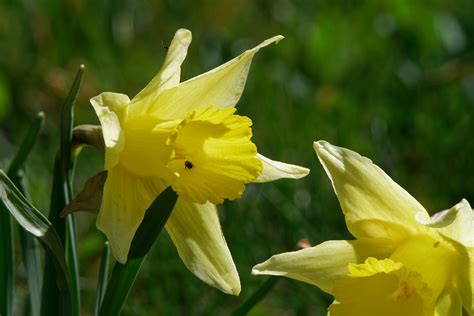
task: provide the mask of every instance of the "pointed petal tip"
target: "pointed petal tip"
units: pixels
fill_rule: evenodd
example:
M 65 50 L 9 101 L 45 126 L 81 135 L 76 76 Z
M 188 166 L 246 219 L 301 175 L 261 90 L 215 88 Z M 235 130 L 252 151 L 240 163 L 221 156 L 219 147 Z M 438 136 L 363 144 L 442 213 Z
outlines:
M 471 209 L 470 205 L 466 199 L 462 199 L 462 200 L 451 208 L 438 212 L 434 214 L 430 217 L 423 213 L 417 213 L 415 218 L 419 224 L 426 226 L 435 228 L 439 228 L 447 226 L 453 223 L 460 214 L 464 209 Z
M 246 51 L 246 53 L 255 53 L 259 51 L 259 49 L 267 46 L 274 43 L 276 44 L 284 38 L 282 35 L 278 35 L 267 39 L 255 47 Z
M 260 271 L 257 267 L 256 269 L 257 266 L 254 266 L 251 271 L 251 274 L 254 275 L 260 275 Z
M 267 274 L 268 271 L 265 271 L 265 267 L 264 266 L 266 262 L 262 262 L 252 267 L 251 274 L 254 275 L 263 275 Z
M 254 275 L 273 275 L 278 276 L 285 275 L 285 272 L 275 269 L 274 265 L 279 255 L 273 255 L 265 261 L 257 264 L 256 265 L 252 267 L 251 274 Z
M 258 153 L 257 158 L 262 162 L 263 168 L 261 174 L 252 182 L 262 183 L 272 181 L 283 178 L 294 179 L 299 179 L 304 177 L 310 173 L 310 169 L 296 165 L 289 164 L 277 161 L 272 160 Z
M 313 143 L 313 147 L 316 152 L 316 153 L 331 152 L 336 152 L 338 151 L 336 146 L 334 146 L 328 142 L 324 140 L 320 140 L 318 141 L 314 141 Z
M 278 35 L 276 36 L 275 36 L 272 38 L 275 43 L 275 44 L 280 43 L 278 42 L 284 39 L 284 36 L 282 35 Z
M 239 287 L 233 287 L 229 289 L 231 290 L 227 291 L 226 292 L 226 293 L 231 295 L 238 296 L 239 296 L 241 291 L 240 282 L 238 286 Z
M 287 273 L 284 271 L 282 271 L 267 269 L 268 268 L 267 264 L 273 257 L 271 258 L 265 262 L 258 264 L 252 268 L 251 273 L 253 275 L 262 275 L 281 276 L 285 276 Z
M 239 296 L 241 292 L 241 288 L 240 279 L 237 273 L 234 275 L 229 278 L 231 279 L 222 279 L 217 282 L 210 283 L 205 281 L 205 282 L 221 291 L 226 294 L 237 296 Z
M 329 143 L 329 142 L 322 140 L 313 142 L 313 147 L 320 161 L 326 169 L 328 164 L 332 165 L 338 169 L 342 170 L 344 169 L 344 165 L 343 161 L 344 151 L 340 148 Z
M 175 34 L 175 39 L 179 39 L 183 44 L 189 45 L 192 39 L 192 34 L 190 30 L 183 28 L 181 28 L 177 30 Z

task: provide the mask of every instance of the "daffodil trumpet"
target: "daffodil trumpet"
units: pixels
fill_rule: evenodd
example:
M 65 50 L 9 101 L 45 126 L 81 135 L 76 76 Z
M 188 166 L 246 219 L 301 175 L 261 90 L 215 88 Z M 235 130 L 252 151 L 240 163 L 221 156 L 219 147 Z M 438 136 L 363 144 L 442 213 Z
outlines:
M 230 253 L 222 233 L 215 205 L 221 203 L 226 199 L 232 200 L 241 197 L 247 183 L 272 181 L 281 178 L 300 178 L 310 172 L 305 168 L 271 160 L 257 153 L 256 145 L 251 141 L 252 132 L 251 128 L 252 122 L 248 117 L 236 115 L 234 108 L 242 93 L 253 56 L 262 48 L 283 38 L 276 35 L 219 67 L 180 83 L 180 67 L 186 56 L 191 40 L 191 31 L 180 29 L 176 33 L 168 49 L 162 68 L 146 87 L 131 100 L 124 94 L 106 92 L 90 99 L 100 121 L 105 145 L 105 167 L 107 174 L 96 226 L 107 236 L 114 256 L 120 264 L 126 262 L 132 239 L 149 205 L 168 185 L 179 194 L 179 198 L 166 226 L 168 232 L 186 266 L 200 279 L 224 292 L 236 295 L 240 293 L 240 281 Z
M 313 144 L 319 159 L 331 181 L 345 217 L 348 230 L 357 239 L 342 241 L 328 241 L 311 248 L 276 255 L 252 268 L 252 274 L 281 275 L 312 284 L 333 295 L 335 299 L 329 308 L 329 315 L 360 316 L 364 315 L 449 316 L 474 315 L 473 296 L 474 272 L 474 218 L 472 209 L 467 201 L 463 200 L 450 209 L 437 213 L 431 217 L 421 204 L 368 159 L 353 151 L 332 145 L 324 141 L 318 141 Z

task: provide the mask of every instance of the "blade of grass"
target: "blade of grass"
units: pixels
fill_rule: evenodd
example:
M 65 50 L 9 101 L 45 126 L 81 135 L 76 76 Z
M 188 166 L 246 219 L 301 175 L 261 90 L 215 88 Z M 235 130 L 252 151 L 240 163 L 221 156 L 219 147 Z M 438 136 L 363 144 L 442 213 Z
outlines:
M 41 303 L 41 293 L 42 275 L 40 255 L 38 247 L 39 245 L 38 241 L 29 234 L 23 229 L 21 228 L 19 232 L 20 234 L 20 239 L 23 257 L 25 263 L 27 279 L 30 310 L 30 316 L 40 316 L 40 311 L 39 307 Z
M 127 262 L 124 264 L 116 263 L 113 269 L 107 289 L 100 310 L 100 316 L 114 316 L 119 315 L 122 308 L 137 276 L 141 266 L 148 252 L 166 223 L 172 211 L 177 200 L 177 195 L 169 186 L 155 199 L 146 212 L 143 220 L 133 238 Z
M 101 263 L 99 274 L 97 287 L 96 296 L 95 310 L 94 315 L 98 316 L 100 311 L 100 307 L 104 297 L 107 285 L 108 280 L 109 268 L 110 252 L 110 248 L 108 242 L 105 242 L 102 254 Z
M 42 292 L 41 305 L 41 315 L 47 316 L 52 315 L 59 315 L 61 310 L 60 305 L 57 299 L 60 291 L 55 281 L 55 276 L 54 263 L 51 258 L 45 257 L 44 268 Z M 60 201 L 62 189 L 60 182 L 59 164 L 58 159 L 56 159 L 53 174 L 53 180 L 49 218 L 50 221 L 57 232 L 61 242 L 65 242 L 65 221 L 59 218 L 59 216 L 54 216 L 54 211 L 61 207 L 64 202 L 63 200 Z
M 70 293 L 70 284 L 69 275 L 64 257 L 65 257 L 64 250 L 60 239 L 51 222 L 28 201 L 15 186 L 4 172 L 0 169 L 0 207 L 2 212 L 8 211 L 19 224 L 23 228 L 29 233 L 36 237 L 46 252 L 46 258 L 50 259 L 55 270 L 54 279 L 58 289 L 58 295 L 56 299 L 60 304 L 60 310 L 61 314 L 67 314 L 71 310 Z
M 59 153 L 55 162 L 49 218 L 57 231 L 66 248 L 66 257 L 70 275 L 72 287 L 71 293 L 72 310 L 71 312 L 73 316 L 80 316 L 80 293 L 79 278 L 74 221 L 72 215 L 68 215 L 65 220 L 60 218 L 59 214 L 64 207 L 68 204 L 72 197 L 72 179 L 74 163 L 71 157 L 71 147 L 74 106 L 84 74 L 84 67 L 82 64 L 77 73 L 76 77 L 62 108 L 60 126 L 60 144 Z M 53 281 L 52 274 L 52 266 L 50 260 L 46 259 L 45 263 L 41 311 L 42 315 L 56 315 L 59 311 L 58 302 L 56 296 L 58 290 Z
M 13 223 L 8 210 L 2 207 L 0 214 L 1 240 L 0 267 L 0 280 L 2 285 L 0 289 L 0 315 L 11 315 L 13 310 L 13 297 L 14 287 L 13 283 L 14 271 L 14 259 L 13 254 L 14 250 L 13 227 Z M 17 187 L 21 182 L 19 172 L 37 139 L 38 134 L 42 126 L 44 119 L 44 113 L 39 113 L 31 125 L 23 142 L 11 163 L 7 173 L 13 178 L 17 180 Z M 29 251 L 23 251 L 25 262 L 28 272 L 30 272 L 31 264 L 35 264 L 39 262 L 37 257 L 33 258 L 33 252 Z M 29 283 L 31 295 L 36 298 L 38 294 L 37 280 L 38 274 L 34 275 L 28 275 L 32 277 Z M 27 243 L 34 245 L 27 234 L 20 230 L 21 243 L 23 247 Z
M 39 133 L 42 128 L 44 120 L 44 112 L 39 112 L 36 117 L 31 124 L 25 137 L 19 149 L 11 163 L 8 169 L 7 174 L 13 176 L 17 174 L 19 170 L 23 167 L 25 161 L 31 151 L 37 140 Z
M 35 316 L 39 315 L 39 309 L 37 308 L 40 304 L 41 296 L 41 267 L 38 246 L 38 242 L 34 237 L 29 234 L 20 226 L 19 233 L 22 252 L 24 263 L 26 268 L 30 310 L 30 315 Z M 26 184 L 24 182 L 24 175 L 22 171 L 25 162 L 34 145 L 36 143 L 44 122 L 44 112 L 39 112 L 31 124 L 21 145 L 10 165 L 7 174 L 13 183 L 26 198 L 30 200 Z
M 1 246 L 0 256 L 0 315 L 11 316 L 13 311 L 13 277 L 14 273 L 13 268 L 14 264 L 13 255 L 14 248 L 13 241 L 12 221 L 8 210 L 3 207 L 0 207 L 0 248 Z
M 248 312 L 264 298 L 267 293 L 271 290 L 280 279 L 280 277 L 270 277 L 259 286 L 256 291 L 239 306 L 231 315 L 234 316 L 240 316 L 247 315 Z
M 72 87 L 64 106 L 61 116 L 60 150 L 59 155 L 59 159 L 61 162 L 61 167 L 65 198 L 65 203 L 56 215 L 72 200 L 73 196 L 72 185 L 75 162 L 72 158 L 72 149 L 71 145 L 74 116 L 74 106 L 83 77 L 85 67 L 81 64 Z M 73 316 L 80 316 L 80 292 L 79 271 L 77 249 L 77 243 L 75 229 L 74 215 L 70 214 L 66 219 L 66 247 L 67 261 L 70 273 L 72 286 L 71 296 L 73 308 Z

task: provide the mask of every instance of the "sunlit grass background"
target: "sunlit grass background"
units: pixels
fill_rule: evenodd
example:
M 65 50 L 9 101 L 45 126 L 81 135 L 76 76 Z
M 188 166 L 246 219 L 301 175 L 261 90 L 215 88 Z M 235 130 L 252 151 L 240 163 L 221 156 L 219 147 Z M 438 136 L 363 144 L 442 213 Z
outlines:
M 193 77 L 226 61 L 271 36 L 282 34 L 286 39 L 259 52 L 254 60 L 244 94 L 238 105 L 238 113 L 252 118 L 255 143 L 263 155 L 311 168 L 311 174 L 302 181 L 284 180 L 264 185 L 249 185 L 243 199 L 226 203 L 220 208 L 223 230 L 241 276 L 242 292 L 240 297 L 228 296 L 202 283 L 185 269 L 166 233 L 161 236 L 150 254 L 130 295 L 123 315 L 209 315 L 228 314 L 256 289 L 265 278 L 250 276 L 251 267 L 276 253 L 292 250 L 300 239 L 308 237 L 313 244 L 329 239 L 349 238 L 337 200 L 312 148 L 313 140 L 324 139 L 370 157 L 432 212 L 450 207 L 463 198 L 474 201 L 474 175 L 472 130 L 474 103 L 474 3 L 470 1 L 385 1 L 293 1 L 289 0 L 231 1 L 89 1 L 3 0 L 0 4 L 0 165 L 5 167 L 24 133 L 27 124 L 37 111 L 45 111 L 47 119 L 45 130 L 27 166 L 27 172 L 35 205 L 47 213 L 54 154 L 57 150 L 59 109 L 79 65 L 85 63 L 86 73 L 76 109 L 76 124 L 98 122 L 87 99 L 103 91 L 116 91 L 133 96 L 157 73 L 175 30 L 183 26 L 193 31 L 193 42 L 183 68 L 183 79 Z M 252 315 L 324 315 L 331 298 L 312 286 L 289 280 L 281 280 L 270 294 L 252 311 Z M 98 263 L 104 238 L 95 227 L 93 214 L 78 214 L 84 316 L 92 311 Z M 77 165 L 76 192 L 87 178 L 102 169 L 102 157 L 95 149 L 85 148 Z M 19 265 L 15 300 L 20 311 L 24 290 L 23 267 Z

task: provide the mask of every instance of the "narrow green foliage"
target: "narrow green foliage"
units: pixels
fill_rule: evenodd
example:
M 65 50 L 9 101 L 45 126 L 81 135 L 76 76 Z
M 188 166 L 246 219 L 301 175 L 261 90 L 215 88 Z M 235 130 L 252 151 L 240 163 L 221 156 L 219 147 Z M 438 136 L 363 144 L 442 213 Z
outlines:
M 129 259 L 145 257 L 151 248 L 156 239 L 165 225 L 174 207 L 178 197 L 175 191 L 173 191 L 171 187 L 168 187 L 156 198 L 147 210 L 141 223 L 136 232 L 132 241 L 128 257 Z
M 61 163 L 61 180 L 64 191 L 64 199 L 65 203 L 59 212 L 72 200 L 73 196 L 72 188 L 73 174 L 75 162 L 71 157 L 72 151 L 72 134 L 74 115 L 74 106 L 83 77 L 85 65 L 81 65 L 79 69 L 72 87 L 63 107 L 61 115 L 61 121 L 60 146 L 59 159 Z M 80 290 L 79 273 L 77 249 L 77 245 L 74 218 L 72 214 L 66 217 L 66 242 L 65 240 L 67 258 L 66 258 L 69 268 L 72 286 L 71 298 L 73 307 L 73 316 L 80 316 Z
M 12 221 L 9 213 L 2 203 L 0 207 L 0 248 L 1 246 L 0 256 L 0 315 L 11 316 L 13 311 L 13 277 L 14 273 L 13 268 L 14 264 L 13 259 L 13 242 Z
M 39 112 L 34 120 L 31 124 L 27 133 L 19 149 L 11 163 L 8 169 L 7 174 L 11 177 L 17 175 L 19 171 L 23 166 L 26 159 L 31 151 L 37 140 L 40 131 L 43 125 L 44 121 L 44 112 Z
M 14 270 L 14 261 L 13 254 L 14 250 L 13 229 L 13 225 L 8 208 L 3 203 L 0 212 L 0 241 L 2 250 L 0 253 L 0 284 L 3 284 L 0 288 L 0 315 L 11 315 L 13 311 L 13 294 L 14 288 L 13 284 Z M 21 170 L 27 157 L 31 151 L 36 141 L 44 120 L 44 113 L 39 113 L 31 125 L 18 151 L 12 161 L 8 170 L 8 174 L 24 194 L 24 187 L 21 186 L 22 181 L 21 174 Z M 39 294 L 38 290 L 39 274 L 34 265 L 39 263 L 37 251 L 35 248 L 35 241 L 21 229 L 20 234 L 24 258 L 27 269 L 28 275 L 35 273 L 33 279 L 29 281 L 29 286 L 32 297 L 35 303 L 40 303 L 37 299 Z
M 127 262 L 124 264 L 116 263 L 113 270 L 100 310 L 100 315 L 114 316 L 119 314 L 125 302 L 142 264 L 148 252 L 166 223 L 174 207 L 177 200 L 177 195 L 169 186 L 155 199 L 146 212 L 143 220 L 136 232 L 132 242 Z
M 264 282 L 260 285 L 258 289 L 235 310 L 231 315 L 234 316 L 240 316 L 247 315 L 248 312 L 263 299 L 266 295 L 275 285 L 280 279 L 279 277 L 270 277 Z
M 104 297 L 106 288 L 107 286 L 109 270 L 110 252 L 110 248 L 108 242 L 105 242 L 102 254 L 101 263 L 98 280 L 97 288 L 96 293 L 96 297 L 95 310 L 94 315 L 99 315 L 100 309 L 101 304 Z
M 80 292 L 77 253 L 74 222 L 72 215 L 68 215 L 66 219 L 59 218 L 59 214 L 72 198 L 72 177 L 74 166 L 74 162 L 71 158 L 71 147 L 74 106 L 84 74 L 84 66 L 81 65 L 68 95 L 64 103 L 61 111 L 60 134 L 60 144 L 59 153 L 55 161 L 49 218 L 55 228 L 58 232 L 61 239 L 65 246 L 66 258 L 69 270 L 72 286 L 71 291 L 72 315 L 76 316 L 80 316 Z M 57 297 L 58 290 L 53 281 L 53 272 L 51 258 L 46 258 L 45 263 L 41 311 L 42 315 L 56 315 L 60 313 L 59 304 Z
M 26 269 L 30 306 L 30 315 L 35 316 L 39 315 L 39 310 L 41 295 L 41 269 L 38 245 L 38 241 L 21 227 L 19 233 L 23 258 Z M 44 122 L 44 113 L 40 111 L 32 122 L 20 147 L 9 166 L 7 174 L 14 184 L 25 197 L 29 200 L 29 196 L 27 188 L 24 182 L 24 175 L 22 171 L 25 162 L 28 156 L 36 142 Z
M 39 307 L 41 303 L 41 290 L 42 278 L 41 261 L 38 246 L 38 241 L 24 230 L 21 228 L 19 232 L 23 258 L 25 264 L 28 287 L 28 291 L 30 310 L 30 316 L 36 316 L 40 315 L 40 311 Z
M 46 251 L 46 255 L 51 261 L 54 268 L 54 281 L 57 286 L 59 294 L 55 299 L 61 304 L 60 309 L 64 314 L 71 309 L 69 296 L 70 286 L 69 274 L 66 266 L 64 250 L 60 238 L 52 225 L 44 215 L 32 206 L 29 202 L 14 185 L 4 172 L 0 169 L 0 201 L 2 209 L 8 210 L 11 215 L 19 224 L 24 229 L 38 239 L 40 243 Z
M 64 173 L 63 177 L 65 178 L 65 174 L 71 173 L 72 169 L 71 164 L 72 164 L 71 157 L 71 147 L 72 133 L 74 117 L 74 106 L 80 87 L 83 78 L 85 66 L 81 65 L 77 73 L 76 77 L 69 93 L 66 99 L 62 108 L 60 126 L 60 148 L 59 155 L 61 163 L 61 169 Z

